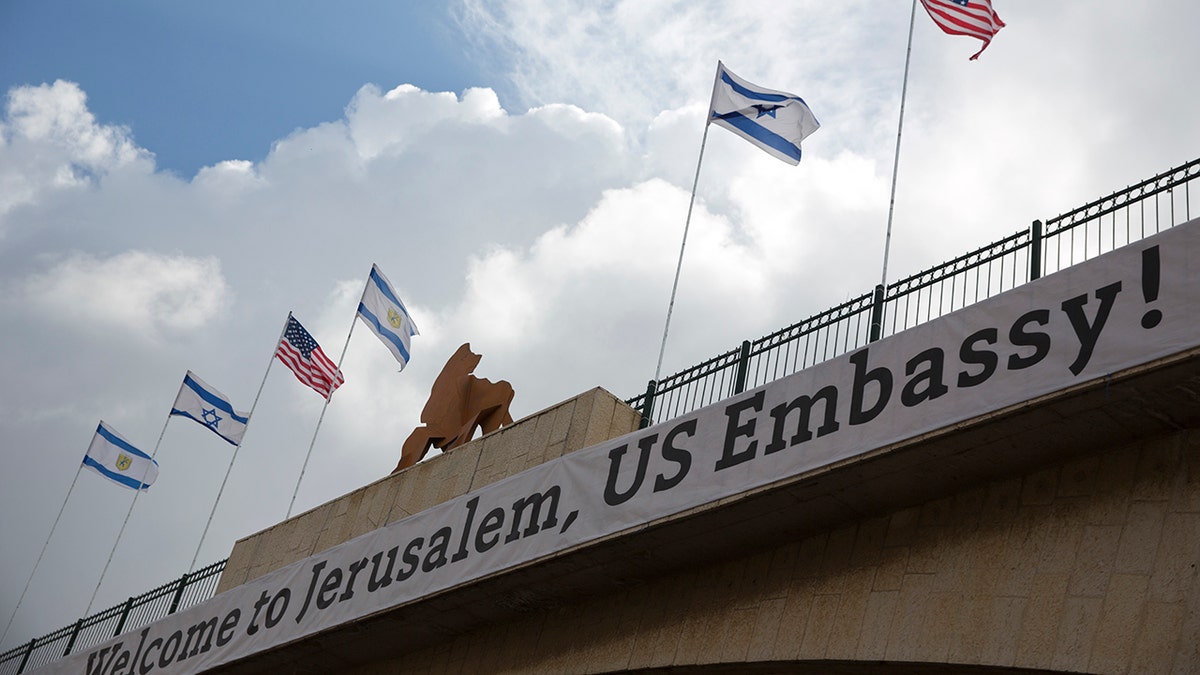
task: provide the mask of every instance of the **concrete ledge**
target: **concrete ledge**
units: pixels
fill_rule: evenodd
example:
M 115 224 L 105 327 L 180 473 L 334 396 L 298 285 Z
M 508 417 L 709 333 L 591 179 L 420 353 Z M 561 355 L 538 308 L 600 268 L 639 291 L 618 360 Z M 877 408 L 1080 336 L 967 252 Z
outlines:
M 417 464 L 236 542 L 215 592 L 219 593 L 443 502 L 555 458 L 635 430 L 640 422 L 639 413 L 602 388 L 596 388 L 522 419 L 509 426 Z

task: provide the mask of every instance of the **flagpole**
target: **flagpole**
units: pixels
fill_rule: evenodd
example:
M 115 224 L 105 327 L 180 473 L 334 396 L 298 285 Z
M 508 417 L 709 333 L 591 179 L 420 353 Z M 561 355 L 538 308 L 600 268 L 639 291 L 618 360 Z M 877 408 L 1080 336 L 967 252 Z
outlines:
M 189 572 L 193 571 L 216 510 L 242 443 L 240 441 L 235 447 L 234 451 L 205 526 L 194 556 L 189 568 Z M 263 377 L 247 417 L 247 427 L 252 418 L 271 368 L 275 360 L 275 352 L 286 331 L 287 321 L 286 321 L 276 342 Z
M 293 507 L 313 449 L 317 435 L 321 426 L 325 413 L 333 395 L 333 391 L 331 391 L 324 404 L 301 470 L 288 509 L 285 519 L 290 518 Z M 336 366 L 337 370 L 340 371 L 358 316 L 357 308 L 340 356 Z M 370 284 L 370 276 L 368 276 L 367 284 Z M 364 285 L 364 295 L 368 286 Z
M 678 260 L 671 293 L 660 351 L 654 377 L 656 384 L 659 379 L 664 356 L 668 333 L 679 281 L 685 248 L 697 189 L 698 181 L 710 123 L 706 120 L 693 183 Z
M 898 127 L 894 158 L 886 233 L 880 289 L 886 288 L 887 278 L 887 270 L 893 219 L 898 170 L 905 103 L 915 21 L 915 17 L 917 0 L 913 0 L 910 16 L 910 23 L 899 113 Z
M 106 574 L 135 505 L 138 497 L 144 489 L 138 488 L 135 492 L 134 496 L 110 553 L 84 613 L 85 617 L 89 615 L 96 596 Z M 168 416 L 152 452 L 150 458 L 150 462 L 146 463 L 139 481 L 139 485 L 144 485 L 146 476 L 152 466 L 171 416 Z
M 75 486 L 78 477 L 83 467 L 82 461 L 71 483 L 67 494 L 53 523 L 49 534 L 40 552 L 33 569 L 27 580 L 20 596 L 4 630 L 3 636 L 0 636 L 0 649 L 3 644 L 30 585 L 47 549 L 48 545 L 59 522 Z

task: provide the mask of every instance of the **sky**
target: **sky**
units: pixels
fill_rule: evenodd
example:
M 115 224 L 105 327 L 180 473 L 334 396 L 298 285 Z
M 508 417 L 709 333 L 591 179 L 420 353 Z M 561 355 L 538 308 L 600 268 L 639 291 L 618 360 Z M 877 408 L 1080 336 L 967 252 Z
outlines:
M 0 650 L 28 641 L 93 612 L 180 577 L 200 548 L 197 568 L 227 557 L 235 541 L 283 520 L 294 493 L 299 514 L 389 474 L 445 360 L 464 342 L 483 355 L 476 376 L 512 383 L 517 420 L 599 385 L 624 400 L 642 393 L 655 370 L 693 182 L 696 196 L 662 368 L 668 375 L 868 291 L 880 280 L 912 5 L 863 1 L 766 3 L 681 0 L 391 2 L 384 0 L 163 3 L 150 0 L 5 0 L 0 8 L 0 458 L 0 621 L 13 623 Z M 1105 0 L 1054 3 L 993 1 L 1006 25 L 975 62 L 979 41 L 943 34 L 918 5 L 913 28 L 888 265 L 891 282 L 1196 158 L 1200 144 L 1200 92 L 1178 71 L 1193 62 L 1200 5 L 1179 0 L 1143 4 Z M 697 177 L 697 163 L 717 60 L 748 81 L 803 96 L 823 126 L 805 141 L 800 166 L 788 166 L 721 128 L 711 128 Z M 386 274 L 420 327 L 406 369 L 353 317 L 372 263 Z M 159 462 L 162 473 L 129 510 L 135 493 L 77 468 L 101 419 Z M 231 470 L 232 447 L 197 423 L 167 415 L 188 369 L 254 415 Z M 294 313 L 346 375 L 329 406 L 271 357 L 289 311 Z

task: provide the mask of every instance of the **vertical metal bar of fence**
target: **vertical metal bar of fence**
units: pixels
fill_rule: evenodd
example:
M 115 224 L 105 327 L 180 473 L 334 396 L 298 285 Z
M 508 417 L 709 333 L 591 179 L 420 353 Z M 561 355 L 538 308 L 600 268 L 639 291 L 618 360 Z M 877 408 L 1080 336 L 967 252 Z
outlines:
M 77 638 L 83 627 L 84 618 L 78 619 L 65 647 L 63 654 L 64 657 L 70 654 L 73 648 Z
M 876 285 L 873 298 L 871 312 L 871 320 L 869 341 L 874 342 L 881 338 L 882 330 L 882 325 L 884 294 L 884 287 L 882 283 Z
M 745 391 L 747 375 L 748 360 L 750 355 L 751 343 L 749 340 L 743 340 L 739 354 L 737 365 L 734 394 L 739 394 Z
M 1030 275 L 1030 281 L 1036 280 L 1040 278 L 1042 271 L 1041 267 L 1043 238 L 1042 233 L 1042 220 L 1034 220 L 1031 226 L 1030 251 L 1029 255 Z
M 113 635 L 115 637 L 121 634 L 123 630 L 130 612 L 131 612 L 134 599 L 131 595 L 127 600 L 119 617 L 116 628 Z
M 18 674 L 23 673 L 30 657 L 35 647 L 37 639 L 33 637 L 30 641 L 23 657 L 17 671 Z
M 639 428 L 647 428 L 651 422 L 654 410 L 654 401 L 656 392 L 657 384 L 655 380 L 651 379 L 648 383 L 642 408 L 642 416 Z
M 173 614 L 177 611 L 184 591 L 187 585 L 187 584 L 190 573 L 185 573 L 179 580 L 169 609 L 167 614 Z

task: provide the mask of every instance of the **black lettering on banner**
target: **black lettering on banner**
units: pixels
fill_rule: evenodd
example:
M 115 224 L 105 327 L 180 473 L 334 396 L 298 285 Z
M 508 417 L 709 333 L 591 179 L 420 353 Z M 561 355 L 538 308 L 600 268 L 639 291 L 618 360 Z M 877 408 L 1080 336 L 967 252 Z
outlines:
M 90 653 L 86 670 L 87 675 L 102 675 L 110 670 L 116 657 L 118 652 L 122 650 L 124 642 L 119 642 L 115 645 L 110 647 L 105 647 L 97 651 Z M 106 663 L 105 656 L 111 652 Z
M 139 665 L 139 671 L 140 675 L 145 675 L 154 669 L 154 663 L 155 659 L 152 655 L 155 650 L 161 650 L 164 640 L 160 637 L 151 641 L 147 647 Z
M 112 672 L 117 673 L 128 665 L 131 657 L 131 652 L 128 650 L 122 650 L 112 665 Z
M 557 524 L 557 512 L 561 495 L 561 489 L 557 484 L 549 488 L 542 493 L 534 493 L 513 503 L 513 520 L 510 532 L 504 541 L 509 544 L 522 536 L 527 537 L 537 534 L 542 527 L 547 528 L 552 527 Z M 539 526 L 538 519 L 543 503 L 550 499 L 550 506 L 543 522 Z M 519 533 L 522 515 L 527 508 L 531 508 L 528 523 L 524 531 Z
M 610 506 L 617 506 L 627 501 L 635 495 L 644 481 L 651 449 L 658 438 L 658 434 L 651 434 L 641 438 L 638 442 L 640 452 L 633 481 L 627 490 L 622 493 L 617 491 L 616 484 L 618 474 L 623 463 L 621 459 L 628 450 L 628 444 L 624 444 L 613 449 L 609 453 L 609 470 L 603 494 L 605 503 Z M 506 541 L 512 541 L 511 535 Z
M 174 660 L 183 641 L 183 635 L 181 631 L 175 631 L 167 638 L 162 647 L 158 662 L 159 668 L 166 668 Z
M 429 551 L 422 566 L 422 571 L 428 573 L 443 566 L 448 562 L 446 554 L 453 533 L 451 527 L 447 526 L 439 529 L 429 538 Z
M 382 551 L 375 554 L 372 559 L 373 567 L 368 583 L 368 592 L 372 593 L 392 583 L 392 575 L 397 556 L 399 551 L 399 546 L 390 548 L 386 553 L 388 560 L 386 569 L 380 575 L 380 564 L 385 552 Z
M 760 413 L 763 407 L 765 396 L 763 390 L 750 397 L 734 402 L 726 407 L 725 412 L 727 420 L 725 437 L 721 456 L 715 464 L 714 471 L 720 471 L 753 459 L 757 452 L 758 440 L 751 440 L 743 450 L 735 452 L 736 439 L 745 436 L 753 439 L 756 426 L 756 418 L 752 416 L 748 421 L 742 423 L 742 413 L 749 409 Z
M 1157 301 L 1159 294 L 1161 267 L 1158 245 L 1142 250 L 1142 287 L 1144 300 L 1147 304 Z M 1157 309 L 1150 309 L 1144 313 L 1141 322 L 1142 328 L 1151 329 L 1159 325 L 1163 317 L 1162 311 Z
M 690 470 L 692 455 L 687 449 L 675 447 L 675 439 L 681 434 L 685 434 L 689 437 L 694 436 L 697 426 L 697 420 L 693 418 L 677 425 L 668 432 L 664 440 L 661 456 L 664 460 L 676 463 L 680 466 L 673 477 L 669 478 L 660 473 L 656 478 L 653 491 L 658 492 L 669 490 L 677 486 L 686 476 Z
M 278 592 L 272 599 L 267 609 L 264 624 L 265 628 L 273 628 L 283 617 L 290 602 L 291 592 L 289 588 L 285 587 Z
M 418 551 L 424 546 L 424 537 L 417 537 L 409 542 L 402 557 L 402 561 L 407 567 L 400 570 L 396 577 L 396 581 L 403 581 L 411 577 L 415 572 L 420 562 Z
M 358 573 L 370 563 L 369 559 L 364 557 L 360 560 L 352 563 L 347 567 L 349 574 L 346 582 L 346 586 L 345 590 L 338 600 L 339 604 L 352 598 L 354 594 L 354 586 Z
M 321 585 L 316 597 L 316 606 L 318 610 L 323 610 L 328 608 L 335 600 L 342 581 L 343 573 L 341 568 L 335 567 L 329 571 Z M 271 627 L 269 613 L 267 628 Z
M 486 552 L 495 546 L 499 541 L 500 536 L 498 531 L 502 529 L 504 525 L 506 511 L 502 508 L 497 507 L 488 512 L 484 517 L 476 533 L 475 544 L 476 551 L 480 553 Z
M 469 500 L 466 505 L 468 512 L 463 526 L 459 549 L 451 559 L 451 562 L 458 562 L 468 556 L 468 544 L 473 523 L 476 511 L 480 498 L 476 496 Z
M 185 641 L 179 654 L 178 662 L 201 653 L 209 651 L 212 646 L 213 639 L 217 630 L 218 620 L 215 616 L 207 620 L 194 625 L 188 628 Z
M 216 637 L 216 643 L 218 647 L 223 647 L 232 640 L 234 631 L 240 619 L 241 613 L 240 609 L 234 607 L 226 616 L 221 625 Z
M 328 562 L 323 560 L 314 564 L 312 568 L 312 576 L 301 608 L 295 619 L 296 623 L 300 623 L 307 612 L 309 607 L 319 580 L 321 571 L 327 566 Z M 260 605 L 264 604 L 264 599 L 268 595 L 268 591 L 264 591 L 263 596 L 255 606 L 255 615 L 251 622 L 251 626 L 247 629 L 247 634 L 253 635 L 259 629 L 253 624 L 257 616 Z
M 906 375 L 911 377 L 904 387 L 901 393 L 901 403 L 907 407 L 914 407 L 928 400 L 933 400 L 947 393 L 950 389 L 943 383 L 944 362 L 945 356 L 943 350 L 935 347 L 922 351 L 906 363 Z M 923 372 L 918 373 L 918 368 L 924 364 L 928 366 Z
M 257 633 L 259 629 L 257 622 L 260 611 L 270 602 L 270 591 L 264 590 L 259 598 L 254 605 L 254 613 L 246 630 L 246 634 L 251 636 Z M 306 597 L 304 606 L 300 611 L 302 616 L 308 605 L 309 598 L 313 589 L 310 586 L 308 598 Z M 314 583 L 318 570 L 326 564 L 322 561 L 318 567 L 314 569 Z
M 884 367 L 878 367 L 869 371 L 866 370 L 869 357 L 869 348 L 864 348 L 850 356 L 849 360 L 854 364 L 855 368 L 851 396 L 851 403 L 848 421 L 850 425 L 864 424 L 876 418 L 884 409 L 889 402 L 893 385 L 893 378 L 890 370 Z M 879 387 L 877 397 L 871 409 L 863 409 L 866 385 L 873 382 Z
M 974 348 L 977 342 L 983 341 L 990 345 L 995 345 L 998 341 L 998 332 L 996 328 L 986 328 L 973 333 L 964 340 L 960 348 L 959 359 L 966 366 L 980 366 L 982 370 L 972 375 L 965 370 L 959 373 L 957 381 L 958 387 L 963 388 L 973 387 L 981 384 L 990 378 L 996 371 L 998 365 L 999 357 L 993 350 L 978 350 Z
M 1088 364 L 1096 344 L 1108 318 L 1116 298 L 1123 286 L 1119 281 L 1096 290 L 1095 294 L 1100 303 L 1093 322 L 1089 325 L 1083 310 L 1088 301 L 1088 295 L 1084 294 L 1065 301 L 1061 304 L 1062 309 L 1067 315 L 1078 339 L 1080 348 L 1075 359 L 1068 369 L 1075 375 L 1079 375 Z
M 1028 332 L 1026 329 L 1029 324 L 1035 323 L 1041 326 L 1048 325 L 1050 318 L 1050 311 L 1045 309 L 1029 311 L 1017 319 L 1011 327 L 1009 333 L 1009 340 L 1015 347 L 1034 347 L 1034 352 L 1026 356 L 1020 356 L 1014 353 L 1010 355 L 1007 364 L 1008 370 L 1020 370 L 1033 366 L 1042 360 L 1049 354 L 1051 346 L 1051 338 L 1049 334 L 1044 332 Z
M 150 631 L 150 627 L 146 627 L 141 633 L 138 646 L 135 654 L 133 655 L 132 662 L 126 675 L 133 675 L 135 669 L 142 654 L 147 637 Z M 125 666 L 114 666 L 114 672 L 118 671 Z
M 771 409 L 770 413 L 774 423 L 771 443 L 764 447 L 764 455 L 771 454 L 792 446 L 811 440 L 813 436 L 810 426 L 813 406 L 819 401 L 823 403 L 824 421 L 817 431 L 817 436 L 824 436 L 839 429 L 840 425 L 836 418 L 837 409 L 838 391 L 835 385 L 828 385 L 820 389 L 814 396 L 802 395 L 797 397 L 790 402 L 780 404 Z M 785 441 L 784 436 L 788 417 L 795 411 L 799 411 L 796 430 L 789 440 Z

